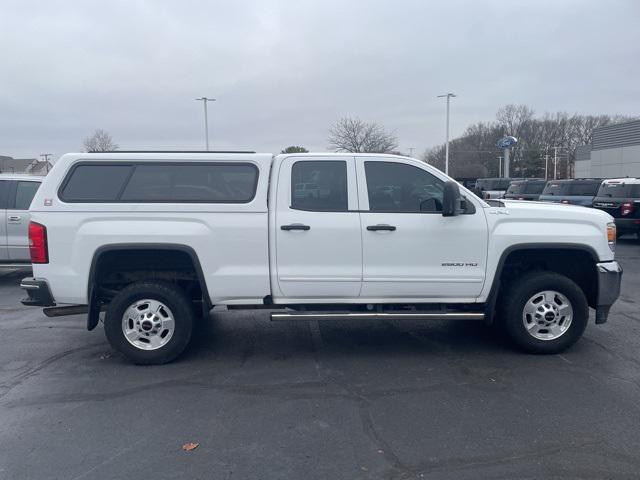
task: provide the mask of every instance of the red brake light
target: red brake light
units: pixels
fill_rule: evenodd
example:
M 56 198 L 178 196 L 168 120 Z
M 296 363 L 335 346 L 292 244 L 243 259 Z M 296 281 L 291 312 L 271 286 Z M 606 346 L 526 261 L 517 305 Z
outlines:
M 634 209 L 634 204 L 631 202 L 623 202 L 621 206 L 621 215 L 624 216 L 630 214 Z
M 48 252 L 46 227 L 36 222 L 30 222 L 28 229 L 29 246 L 30 252 L 31 262 L 35 264 L 44 264 L 48 263 Z

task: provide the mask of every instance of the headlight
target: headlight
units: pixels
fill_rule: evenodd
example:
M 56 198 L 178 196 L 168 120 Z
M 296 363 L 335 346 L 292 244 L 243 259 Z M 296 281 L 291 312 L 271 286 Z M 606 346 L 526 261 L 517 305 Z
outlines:
M 609 246 L 612 251 L 615 251 L 616 237 L 616 227 L 615 223 L 608 223 L 607 226 L 607 238 Z

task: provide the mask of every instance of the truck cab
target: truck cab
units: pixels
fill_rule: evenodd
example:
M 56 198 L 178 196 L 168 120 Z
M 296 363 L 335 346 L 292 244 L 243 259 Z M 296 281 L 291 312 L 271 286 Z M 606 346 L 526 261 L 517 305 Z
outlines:
M 21 282 L 28 295 L 23 304 L 43 306 L 49 315 L 86 312 L 90 331 L 103 315 L 106 335 L 113 347 L 136 363 L 163 363 L 177 357 L 188 343 L 194 323 L 215 306 L 231 309 L 271 308 L 273 318 L 299 319 L 362 316 L 377 318 L 471 319 L 502 323 L 517 345 L 529 351 L 553 353 L 573 345 L 587 325 L 589 307 L 595 308 L 597 323 L 603 323 L 619 291 L 621 269 L 614 259 L 615 227 L 610 216 L 597 210 L 504 200 L 497 207 L 488 204 L 438 170 L 416 159 L 384 154 L 291 154 L 146 152 L 140 153 L 67 154 L 58 161 L 32 203 L 31 246 L 34 276 Z

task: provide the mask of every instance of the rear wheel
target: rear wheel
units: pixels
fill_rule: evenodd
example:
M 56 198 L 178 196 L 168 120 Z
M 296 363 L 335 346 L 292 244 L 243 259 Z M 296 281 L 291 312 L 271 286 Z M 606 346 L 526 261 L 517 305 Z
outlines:
M 517 282 L 503 293 L 498 300 L 501 324 L 509 336 L 517 346 L 531 353 L 558 353 L 573 345 L 582 335 L 587 325 L 589 312 L 587 300 L 581 288 L 569 278 L 553 272 L 534 272 L 518 278 Z
M 105 334 L 112 347 L 122 353 L 132 362 L 138 364 L 162 364 L 172 361 L 184 351 L 190 340 L 194 321 L 194 312 L 188 296 L 178 287 L 170 283 L 156 282 L 137 282 L 128 286 L 117 294 L 110 303 L 105 316 Z

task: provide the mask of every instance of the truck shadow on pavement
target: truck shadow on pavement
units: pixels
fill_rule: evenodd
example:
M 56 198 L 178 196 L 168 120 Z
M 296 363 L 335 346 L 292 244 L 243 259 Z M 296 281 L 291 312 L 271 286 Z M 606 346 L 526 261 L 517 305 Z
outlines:
M 267 313 L 249 314 L 230 312 L 212 314 L 209 319 L 196 328 L 189 350 L 182 356 L 183 361 L 196 361 L 211 354 L 217 357 L 239 357 L 245 364 L 251 356 L 263 355 L 275 360 L 285 360 L 298 355 L 347 356 L 374 355 L 383 360 L 388 357 L 421 354 L 432 354 L 441 355 L 445 353 L 460 355 L 470 352 L 486 354 L 513 351 L 502 337 L 481 321 L 355 320 L 314 320 L 270 321 Z

